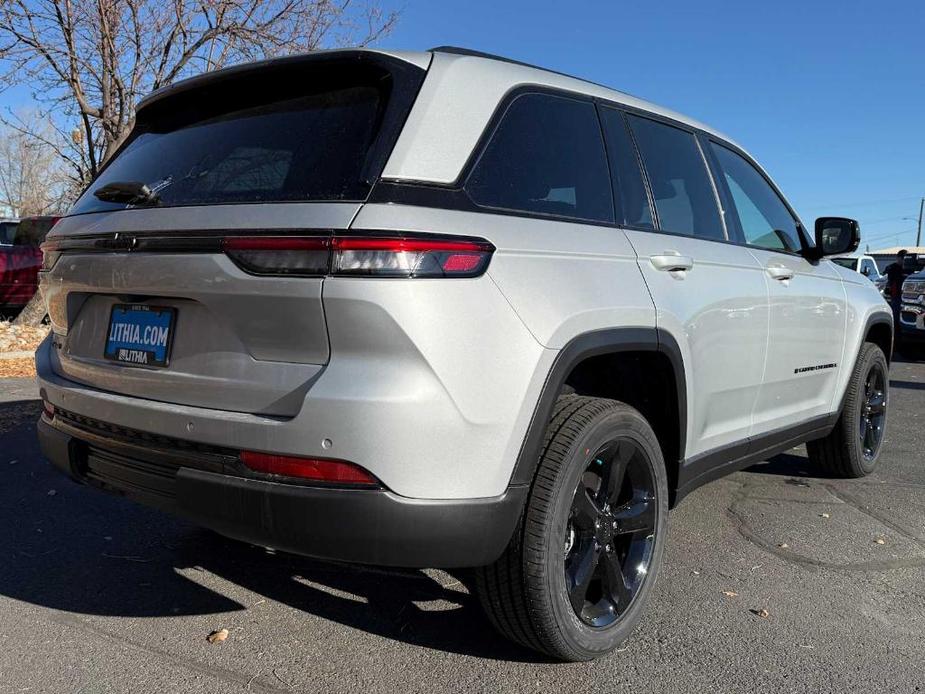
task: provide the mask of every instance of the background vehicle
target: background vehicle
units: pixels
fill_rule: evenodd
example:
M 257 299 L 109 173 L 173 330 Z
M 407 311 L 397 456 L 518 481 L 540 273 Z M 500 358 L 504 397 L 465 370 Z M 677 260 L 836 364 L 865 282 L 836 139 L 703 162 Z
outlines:
M 0 245 L 12 245 L 13 239 L 18 222 L 16 219 L 4 219 L 0 218 Z
M 54 333 L 35 358 L 45 406 L 39 429 L 43 451 L 60 469 L 83 482 L 174 511 L 234 538 L 325 558 L 398 566 L 477 567 L 478 593 L 493 623 L 510 638 L 559 658 L 581 661 L 609 652 L 633 630 L 661 565 L 668 508 L 703 483 L 802 442 L 834 474 L 859 477 L 874 469 L 885 424 L 893 318 L 866 278 L 820 259 L 854 252 L 860 233 L 854 220 L 826 216 L 815 221 L 815 243 L 768 177 L 739 146 L 707 126 L 633 97 L 563 75 L 458 49 L 424 52 L 337 51 L 246 65 L 196 78 L 154 94 L 139 106 L 135 134 L 48 237 L 41 283 Z
M 882 276 L 875 261 L 872 257 L 864 255 L 851 256 L 832 258 L 833 262 L 841 266 L 859 273 L 863 275 L 876 284 L 881 280 Z
M 908 277 L 903 284 L 902 293 L 902 304 L 900 312 L 900 326 L 899 347 L 903 354 L 909 357 L 918 359 L 925 358 L 925 271 L 921 271 Z
M 0 232 L 9 244 L 0 244 L 0 309 L 6 310 L 23 308 L 36 293 L 38 286 L 38 272 L 42 263 L 42 253 L 39 247 L 58 218 L 44 216 L 23 218 L 17 222 L 6 221 L 0 224 Z

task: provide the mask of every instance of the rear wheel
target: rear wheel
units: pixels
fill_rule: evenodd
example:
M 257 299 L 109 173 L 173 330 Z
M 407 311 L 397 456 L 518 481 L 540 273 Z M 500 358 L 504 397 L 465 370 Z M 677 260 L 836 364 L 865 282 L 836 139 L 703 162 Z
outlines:
M 827 437 L 807 443 L 807 448 L 810 459 L 824 467 L 830 473 L 840 477 L 853 478 L 863 477 L 873 472 L 879 457 L 886 426 L 889 396 L 889 368 L 885 355 L 877 344 L 865 343 L 862 347 L 847 389 L 844 407 L 836 426 Z
M 524 645 L 563 660 L 587 660 L 610 652 L 633 631 L 653 584 L 663 555 L 667 514 L 667 481 L 660 447 L 652 429 L 636 409 L 615 401 L 570 395 L 560 397 L 547 430 L 542 457 L 520 526 L 500 560 L 476 572 L 479 596 L 492 622 L 504 635 Z

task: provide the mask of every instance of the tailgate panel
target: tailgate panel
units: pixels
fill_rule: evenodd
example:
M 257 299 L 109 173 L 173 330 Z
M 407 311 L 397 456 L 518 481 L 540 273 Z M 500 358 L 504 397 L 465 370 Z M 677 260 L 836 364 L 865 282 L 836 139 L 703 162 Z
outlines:
M 49 271 L 42 273 L 41 285 L 56 338 L 53 362 L 56 372 L 69 379 L 111 392 L 164 402 L 240 412 L 289 417 L 298 413 L 308 390 L 329 359 L 329 346 L 321 295 L 322 277 L 254 276 L 243 271 L 221 252 L 186 252 L 94 251 L 66 250 Z M 137 210 L 66 218 L 55 228 L 52 239 L 80 238 L 79 231 L 92 230 L 98 235 L 120 227 L 136 233 L 183 234 L 192 227 L 196 236 L 240 233 L 243 223 L 266 234 L 267 228 L 285 230 L 325 228 L 319 222 L 339 222 L 328 227 L 347 226 L 357 207 L 353 204 L 321 205 L 281 205 L 271 224 L 254 224 L 251 205 L 238 206 L 233 215 L 227 206 L 187 215 L 183 225 L 174 210 Z M 175 307 L 177 312 L 170 362 L 165 368 L 124 366 L 103 357 L 111 309 L 117 303 Z M 170 221 L 177 222 L 169 232 L 164 230 Z
M 150 303 L 176 308 L 177 313 L 170 363 L 167 368 L 148 368 L 122 365 L 107 359 L 103 355 L 112 305 L 120 301 L 114 296 L 90 295 L 83 303 L 57 355 L 56 371 L 71 380 L 113 392 L 159 401 L 226 410 L 284 416 L 296 415 L 309 387 L 322 368 L 317 364 L 255 360 L 227 322 L 216 317 L 207 306 L 197 301 L 158 299 Z

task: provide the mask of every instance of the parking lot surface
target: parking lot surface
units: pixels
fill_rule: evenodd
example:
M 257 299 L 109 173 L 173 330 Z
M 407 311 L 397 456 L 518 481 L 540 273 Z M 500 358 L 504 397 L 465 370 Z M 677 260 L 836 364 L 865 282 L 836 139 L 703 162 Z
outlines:
M 175 519 L 69 482 L 40 458 L 33 426 L 40 410 L 36 385 L 26 380 L 0 379 L 0 692 L 125 692 L 454 691 L 761 692 L 925 692 L 925 365 L 896 360 L 891 370 L 892 394 L 888 435 L 877 474 L 863 480 L 828 479 L 797 449 L 697 490 L 672 513 L 665 565 L 640 628 L 615 654 L 597 662 L 565 665 L 545 660 L 496 636 L 469 591 L 466 572 L 395 571 L 346 566 L 276 554 L 223 539 Z M 226 641 L 210 645 L 205 635 L 226 627 Z

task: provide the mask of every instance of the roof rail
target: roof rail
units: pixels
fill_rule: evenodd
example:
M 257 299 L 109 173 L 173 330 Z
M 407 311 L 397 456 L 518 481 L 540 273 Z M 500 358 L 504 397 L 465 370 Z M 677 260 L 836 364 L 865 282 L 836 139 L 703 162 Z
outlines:
M 621 90 L 618 90 L 613 87 L 584 78 L 560 71 L 537 65 L 493 54 L 455 46 L 440 46 L 429 49 L 430 52 L 451 54 L 465 56 L 477 57 L 525 67 L 540 70 L 549 73 L 573 79 L 629 96 L 635 96 Z
M 549 72 L 555 72 L 546 68 L 532 64 L 498 55 L 466 48 L 453 46 L 440 46 L 429 49 L 430 52 L 435 52 L 459 55 L 484 58 L 507 63 L 543 70 Z

